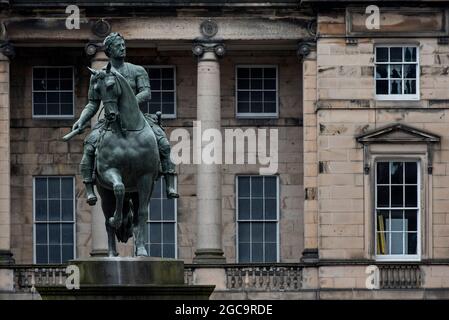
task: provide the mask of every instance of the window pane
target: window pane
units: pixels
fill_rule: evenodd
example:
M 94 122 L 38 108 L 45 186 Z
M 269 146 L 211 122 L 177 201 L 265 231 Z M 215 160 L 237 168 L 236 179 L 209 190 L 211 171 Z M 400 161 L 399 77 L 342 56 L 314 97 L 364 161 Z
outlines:
M 47 224 L 41 223 L 39 223 L 35 225 L 35 229 L 36 235 L 35 234 L 36 240 L 36 244 L 46 244 L 48 243 L 47 232 Z
M 150 220 L 159 221 L 161 220 L 161 209 L 162 211 L 161 204 L 161 200 L 157 199 L 152 199 L 150 202 Z
M 240 263 L 251 262 L 250 259 L 250 244 L 248 243 L 239 243 L 239 261 Z
M 73 85 L 72 80 L 60 80 L 60 84 L 59 89 L 62 90 L 73 90 Z
M 261 102 L 251 102 L 250 107 L 250 112 L 255 113 L 262 113 L 263 111 L 263 103 Z
M 396 78 L 401 79 L 402 77 L 402 65 L 390 65 L 390 78 Z
M 175 245 L 173 244 L 163 244 L 163 257 L 166 258 L 175 258 Z
M 161 244 L 150 244 L 150 256 L 155 257 L 162 257 L 162 249 Z
M 52 264 L 57 264 L 61 263 L 61 246 L 59 245 L 49 245 L 49 263 Z
M 389 184 L 389 162 L 378 162 L 377 165 L 377 173 L 376 171 L 377 177 L 377 183 L 380 184 Z
M 246 102 L 238 102 L 237 111 L 239 113 L 251 112 L 250 111 L 250 103 Z
M 152 199 L 161 198 L 162 194 L 162 188 L 161 184 L 163 184 L 162 179 L 160 179 L 156 181 L 153 188 Z
M 237 83 L 238 89 L 248 89 L 246 90 L 250 89 L 249 82 L 249 80 L 247 79 L 238 79 Z
M 36 178 L 35 181 L 35 193 L 36 199 L 47 199 L 47 179 L 45 178 Z
M 251 91 L 250 94 L 250 98 L 252 102 L 262 102 L 262 92 L 260 91 Z
M 275 223 L 265 223 L 265 242 L 271 242 L 276 243 L 277 241 L 277 232 L 276 228 L 277 224 Z
M 58 178 L 48 178 L 48 196 L 49 198 L 58 199 L 60 198 L 60 179 Z
M 172 68 L 161 68 L 161 74 L 162 78 L 167 79 L 174 79 L 174 69 Z
M 416 65 L 414 64 L 405 64 L 404 67 L 404 78 L 416 78 Z
M 417 233 L 407 233 L 406 236 L 406 247 L 405 245 L 406 250 L 405 254 L 417 254 Z
M 405 226 L 405 230 L 410 231 L 417 231 L 417 211 L 415 210 L 405 210 L 404 212 L 405 218 L 405 222 L 404 220 Z
M 168 220 L 175 221 L 175 203 L 174 199 L 164 199 L 163 202 L 163 217 L 161 217 L 165 220 Z
M 276 100 L 276 91 L 265 91 L 263 94 L 264 103 L 265 102 L 275 102 Z
M 46 78 L 46 69 L 44 68 L 36 67 L 34 68 L 33 69 L 33 78 L 42 79 Z
M 239 222 L 238 227 L 239 242 L 250 242 L 250 223 Z
M 155 78 L 161 78 L 161 69 L 159 68 L 149 68 L 147 71 L 149 75 L 149 77 L 150 79 Z
M 73 245 L 63 245 L 62 248 L 62 261 L 60 261 L 64 263 L 66 262 L 73 259 L 74 258 L 73 253 Z
M 388 62 L 388 48 L 376 48 L 376 61 L 379 62 Z
M 42 79 L 38 79 L 33 81 L 33 90 L 39 91 L 43 91 L 46 90 L 46 81 Z
M 407 62 L 412 62 L 416 61 L 416 48 L 414 47 L 408 47 L 404 48 L 404 60 Z
M 39 264 L 47 264 L 48 262 L 48 249 L 47 245 L 36 245 L 36 263 Z
M 61 178 L 61 197 L 67 199 L 73 199 L 73 178 Z
M 274 243 L 269 243 L 265 244 L 265 261 L 263 262 L 276 262 L 277 260 L 276 244 Z
M 405 207 L 417 207 L 417 187 L 415 186 L 406 186 L 405 189 Z
M 50 79 L 58 79 L 60 78 L 59 69 L 60 68 L 47 68 L 47 78 Z
M 387 186 L 378 186 L 377 189 L 377 206 L 380 207 L 388 207 L 389 205 L 389 187 Z
M 59 68 L 60 76 L 62 78 L 68 79 L 72 79 L 73 75 L 73 69 L 70 67 L 65 67 L 63 68 Z
M 390 62 L 402 62 L 402 47 L 393 47 L 391 48 L 390 49 Z
M 241 197 L 249 197 L 250 195 L 250 177 L 238 177 L 238 196 Z
M 251 193 L 252 197 L 262 197 L 263 195 L 263 177 L 261 177 L 253 176 L 255 177 L 251 177 Z
M 416 81 L 414 80 L 405 80 L 404 83 L 404 94 L 416 94 Z
M 251 68 L 250 70 L 250 74 L 251 78 L 262 78 L 263 76 L 263 69 L 261 68 Z
M 394 184 L 402 184 L 403 182 L 403 162 L 392 162 L 391 165 L 391 183 Z
M 56 224 L 52 223 L 54 224 L 49 224 L 49 243 L 52 244 L 60 244 L 61 242 L 61 236 L 60 229 L 61 225 L 60 224 Z
M 60 85 L 59 80 L 47 80 L 47 88 L 45 89 L 49 90 L 53 90 L 52 91 L 56 90 L 60 90 Z
M 378 210 L 377 213 L 377 222 L 376 220 L 377 227 L 377 231 L 381 232 L 390 231 L 389 228 L 389 211 L 387 210 Z
M 386 80 L 377 80 L 376 83 L 376 94 L 388 94 L 388 81 Z
M 252 243 L 251 248 L 252 246 L 252 261 L 250 262 L 264 262 L 263 255 L 264 252 L 262 243 Z
M 265 223 L 259 222 L 261 223 L 252 223 L 251 226 L 251 241 L 254 242 L 263 242 L 264 232 L 263 228 L 264 224 Z
M 174 101 L 174 92 L 163 92 L 162 95 L 162 102 L 168 106 L 169 105 L 173 105 Z
M 376 68 L 376 78 L 388 78 L 388 66 L 386 65 L 377 65 Z
M 402 81 L 400 80 L 396 80 L 394 81 L 390 81 L 390 94 L 402 94 Z
M 267 78 L 276 78 L 276 68 L 264 68 L 264 77 Z
M 161 243 L 161 223 L 150 223 L 150 243 Z
M 394 207 L 402 207 L 404 206 L 403 195 L 403 186 L 391 186 L 391 206 Z
M 239 199 L 238 202 L 238 211 L 239 219 L 244 220 L 250 219 L 250 200 L 248 199 Z
M 277 200 L 275 199 L 265 199 L 265 219 L 270 219 L 275 220 L 277 216 Z
M 276 88 L 276 80 L 274 79 L 264 79 L 264 89 L 267 90 L 275 90 Z
M 34 106 L 34 115 L 46 115 L 46 104 L 41 104 L 35 103 Z
M 252 199 L 251 202 L 252 207 L 251 210 L 251 219 L 256 220 L 263 220 L 264 216 L 263 206 L 264 202 L 264 200 L 262 199 Z
M 36 221 L 45 221 L 48 219 L 47 214 L 47 201 L 45 200 L 36 200 L 35 203 L 35 217 Z
M 249 78 L 249 68 L 238 68 L 237 71 L 237 76 L 239 79 L 242 78 Z
M 254 80 L 251 80 L 251 89 L 254 90 L 261 90 L 263 85 L 262 83 L 262 79 L 258 79 Z
M 74 225 L 71 223 L 65 223 L 63 224 L 62 225 L 62 243 L 65 244 L 73 244 L 73 238 L 74 234 L 73 233 L 73 229 Z
M 163 223 L 163 243 L 170 243 L 174 244 L 175 242 L 174 225 L 176 224 L 172 223 Z
M 33 99 L 34 103 L 43 103 L 45 104 L 47 100 L 46 99 L 46 93 L 44 92 L 35 92 L 33 95 Z
M 249 91 L 238 91 L 237 96 L 238 103 L 239 102 L 246 102 L 250 101 L 249 95 Z
M 402 231 L 404 230 L 403 219 L 403 211 L 401 210 L 392 210 L 391 213 L 391 231 Z
M 270 103 L 265 102 L 264 105 L 264 107 L 263 112 L 266 113 L 276 113 L 276 103 L 274 102 L 268 102 Z
M 62 209 L 62 221 L 73 221 L 73 201 L 71 200 L 63 200 L 61 201 Z
M 401 232 L 393 232 L 391 235 L 391 254 L 403 254 L 403 238 L 404 234 Z
M 48 201 L 49 207 L 49 221 L 60 221 L 61 217 L 60 202 L 60 200 L 50 200 Z
M 174 81 L 172 80 L 164 80 L 166 79 L 162 80 L 162 90 L 174 90 Z

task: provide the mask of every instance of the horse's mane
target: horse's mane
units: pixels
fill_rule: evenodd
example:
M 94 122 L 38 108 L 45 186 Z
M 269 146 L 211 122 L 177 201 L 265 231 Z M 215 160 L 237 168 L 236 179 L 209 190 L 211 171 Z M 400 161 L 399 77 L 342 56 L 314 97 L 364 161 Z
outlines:
M 110 66 L 110 72 L 114 74 L 121 89 L 121 96 L 119 99 L 119 106 L 122 102 L 126 101 L 128 105 L 132 103 L 135 108 L 139 110 L 139 105 L 135 94 L 127 80 L 112 66 Z

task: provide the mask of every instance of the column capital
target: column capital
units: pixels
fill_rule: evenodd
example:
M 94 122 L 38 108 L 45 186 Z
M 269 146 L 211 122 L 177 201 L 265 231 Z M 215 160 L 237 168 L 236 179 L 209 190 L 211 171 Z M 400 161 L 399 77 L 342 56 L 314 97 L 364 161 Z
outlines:
M 206 40 L 203 40 L 199 41 L 195 41 L 192 46 L 192 50 L 193 54 L 199 58 L 203 57 L 204 53 L 208 52 L 212 52 L 214 53 L 216 58 L 218 57 L 222 57 L 225 55 L 226 51 L 224 43 L 221 41 L 215 41 L 217 40 L 210 41 Z
M 4 41 L 0 42 L 0 60 L 3 60 L 1 61 L 12 59 L 15 55 L 15 49 L 13 45 L 8 41 Z

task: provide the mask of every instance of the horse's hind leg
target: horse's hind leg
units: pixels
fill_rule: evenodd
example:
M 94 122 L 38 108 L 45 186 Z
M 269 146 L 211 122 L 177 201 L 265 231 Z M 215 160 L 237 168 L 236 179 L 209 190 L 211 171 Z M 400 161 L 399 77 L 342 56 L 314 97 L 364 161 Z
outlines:
M 149 256 L 145 247 L 145 235 L 146 223 L 148 216 L 148 208 L 152 190 L 153 188 L 153 181 L 150 175 L 145 175 L 140 178 L 137 184 L 139 199 L 138 217 L 137 217 L 135 229 L 135 238 L 136 256 Z
M 97 186 L 98 191 L 101 199 L 101 204 L 102 210 L 105 216 L 105 225 L 107 233 L 108 241 L 108 256 L 111 257 L 118 256 L 116 248 L 116 242 L 114 228 L 110 226 L 108 222 L 110 217 L 114 214 L 115 206 L 115 197 L 112 191 L 107 190 Z
M 123 214 L 122 216 L 123 208 L 123 203 L 125 195 L 125 187 L 122 181 L 121 173 L 116 169 L 109 169 L 104 173 L 103 178 L 105 182 L 111 184 L 113 187 L 113 191 L 115 196 L 116 204 L 114 216 L 109 218 L 109 225 L 115 228 L 119 228 L 122 222 Z

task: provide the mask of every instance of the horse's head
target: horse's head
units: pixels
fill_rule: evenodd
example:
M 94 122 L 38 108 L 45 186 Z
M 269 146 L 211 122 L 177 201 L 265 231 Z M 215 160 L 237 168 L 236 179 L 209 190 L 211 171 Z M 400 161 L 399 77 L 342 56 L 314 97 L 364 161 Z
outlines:
M 105 70 L 97 70 L 88 68 L 92 75 L 92 82 L 93 88 L 102 100 L 105 110 L 105 118 L 113 120 L 119 115 L 118 101 L 121 94 L 121 89 L 119 84 L 117 83 L 115 74 L 111 70 L 111 66 L 112 65 L 108 64 Z

